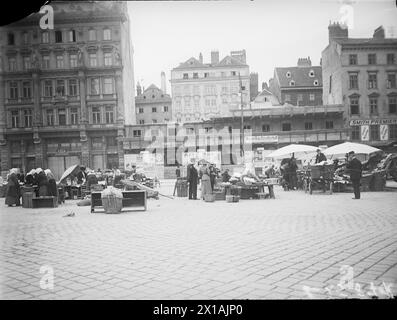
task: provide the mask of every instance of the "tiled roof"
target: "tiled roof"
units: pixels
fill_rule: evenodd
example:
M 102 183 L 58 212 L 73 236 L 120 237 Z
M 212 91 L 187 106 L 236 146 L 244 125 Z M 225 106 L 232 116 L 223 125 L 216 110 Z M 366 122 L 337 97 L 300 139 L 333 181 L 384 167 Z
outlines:
M 309 67 L 281 67 L 275 68 L 275 72 L 279 81 L 280 87 L 291 87 L 289 88 L 298 87 L 322 87 L 322 70 L 321 66 L 313 66 Z M 292 79 L 296 85 L 293 86 L 289 85 Z M 310 71 L 314 71 L 314 77 L 309 75 Z M 318 86 L 314 85 L 314 80 L 318 80 Z M 287 74 L 290 74 L 290 77 L 287 77 Z
M 334 41 L 338 42 L 339 44 L 346 45 L 388 45 L 392 44 L 397 45 L 397 38 L 386 38 L 382 39 L 376 38 L 348 38 L 346 39 L 335 39 Z
M 202 63 L 197 59 L 193 57 L 182 63 L 177 67 L 173 69 L 179 69 L 198 68 L 205 68 L 225 66 L 231 65 L 238 66 L 246 66 L 246 64 L 242 63 L 242 62 L 235 58 L 230 56 L 225 56 L 219 63 L 215 64 L 206 63 Z

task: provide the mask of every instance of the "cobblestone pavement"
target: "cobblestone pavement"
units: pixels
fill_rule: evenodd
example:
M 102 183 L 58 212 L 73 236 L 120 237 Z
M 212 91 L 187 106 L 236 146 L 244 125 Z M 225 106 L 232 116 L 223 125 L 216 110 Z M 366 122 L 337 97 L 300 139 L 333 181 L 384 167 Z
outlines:
M 300 191 L 286 192 L 276 188 L 276 200 L 243 200 L 238 203 L 189 201 L 185 198 L 148 200 L 148 212 L 126 212 L 118 215 L 90 214 L 89 207 L 76 207 L 76 201 L 69 201 L 55 209 L 37 209 L 7 208 L 1 198 L 0 211 L 0 263 L 1 299 L 298 299 L 321 298 L 357 297 L 357 291 L 351 290 L 338 291 L 337 286 L 341 281 L 341 266 L 346 265 L 353 267 L 355 288 L 361 287 L 365 299 L 369 297 L 369 292 L 375 290 L 379 297 L 385 297 L 388 285 L 393 294 L 397 294 L 397 192 L 382 192 L 362 193 L 362 200 L 352 200 L 352 194 L 306 194 Z M 54 274 L 54 288 L 41 289 L 40 281 L 49 275 L 47 267 L 52 267 Z M 172 186 L 161 186 L 171 195 Z M 62 217 L 72 211 L 76 213 L 75 217 Z

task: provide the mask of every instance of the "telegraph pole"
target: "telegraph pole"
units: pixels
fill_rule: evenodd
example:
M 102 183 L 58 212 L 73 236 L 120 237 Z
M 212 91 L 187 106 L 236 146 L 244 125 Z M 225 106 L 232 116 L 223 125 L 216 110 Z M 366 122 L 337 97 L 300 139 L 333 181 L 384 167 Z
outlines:
M 242 159 L 244 156 L 244 125 L 243 106 L 243 89 L 241 77 L 239 71 L 239 83 L 240 91 L 239 89 L 240 95 L 241 113 L 240 135 L 240 150 L 241 155 Z

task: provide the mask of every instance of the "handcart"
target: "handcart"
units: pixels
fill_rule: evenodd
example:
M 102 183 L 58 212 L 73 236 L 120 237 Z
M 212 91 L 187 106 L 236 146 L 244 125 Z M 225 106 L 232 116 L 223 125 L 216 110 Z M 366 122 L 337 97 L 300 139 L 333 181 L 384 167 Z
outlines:
M 334 173 L 334 165 L 321 165 L 317 166 L 309 166 L 306 173 L 306 177 L 304 181 L 305 188 L 305 192 L 313 193 L 313 190 L 321 190 L 324 192 L 329 191 L 329 195 L 333 193 Z

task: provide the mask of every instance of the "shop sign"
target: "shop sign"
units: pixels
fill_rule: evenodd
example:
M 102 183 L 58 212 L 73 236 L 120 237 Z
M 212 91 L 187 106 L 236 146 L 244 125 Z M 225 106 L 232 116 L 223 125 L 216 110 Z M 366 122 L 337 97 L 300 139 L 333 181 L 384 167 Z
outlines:
M 258 143 L 278 143 L 278 136 L 276 135 L 262 135 L 260 136 L 245 136 L 245 143 L 251 143 L 249 144 Z
M 358 120 L 350 120 L 349 125 L 352 126 L 371 125 L 382 125 L 397 124 L 397 118 L 395 119 L 376 119 Z
M 389 138 L 389 126 L 387 125 L 380 125 L 380 137 L 381 141 L 387 141 Z
M 364 141 L 369 141 L 369 126 L 367 125 L 362 125 L 361 128 L 361 140 Z

